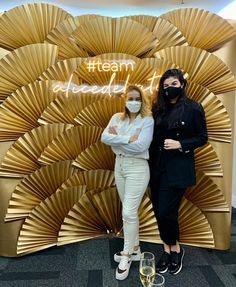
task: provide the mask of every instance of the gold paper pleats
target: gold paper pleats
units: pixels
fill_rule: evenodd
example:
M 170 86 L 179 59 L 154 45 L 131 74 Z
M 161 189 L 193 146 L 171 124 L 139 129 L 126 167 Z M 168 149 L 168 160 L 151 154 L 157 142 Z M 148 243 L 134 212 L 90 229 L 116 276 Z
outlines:
M 188 82 L 186 89 L 186 93 L 188 97 L 192 99 L 201 103 L 207 98 L 209 97 L 211 98 L 215 96 L 210 90 L 205 87 L 201 85 L 196 83 L 189 80 L 187 80 Z
M 81 63 L 82 63 L 88 58 L 70 58 L 72 59 L 68 59 L 61 61 L 60 61 L 49 67 L 40 77 L 40 79 L 45 80 L 56 80 L 60 81 L 69 82 L 71 76 L 73 76 L 71 79 L 71 83 L 81 83 L 81 80 L 77 77 L 73 73 Z
M 64 59 L 76 57 L 86 57 L 89 55 L 88 54 L 85 50 L 78 46 L 75 42 L 71 37 L 72 32 L 76 30 L 80 25 L 85 23 L 90 20 L 96 18 L 101 17 L 103 16 L 95 15 L 83 15 L 75 17 L 71 17 L 59 23 L 47 36 L 47 37 L 46 41 L 53 44 L 57 45 L 59 48 L 59 58 Z
M 135 21 L 136 21 L 145 26 L 151 31 L 153 31 L 154 28 L 159 18 L 154 16 L 146 15 L 134 15 L 130 16 L 126 16 L 124 17 Z
M 194 205 L 189 201 L 184 198 L 181 203 L 179 211 L 179 215 L 180 237 L 180 242 L 194 246 L 199 246 L 207 248 L 213 248 L 215 247 L 213 231 L 207 219 L 198 207 Z
M 223 176 L 223 172 L 221 164 L 219 159 L 215 151 L 210 143 L 208 143 L 208 144 L 202 147 L 198 148 L 194 151 L 195 157 L 195 165 L 197 170 L 204 172 L 205 175 L 212 176 Z
M 63 190 L 77 186 L 81 185 L 85 185 L 87 190 L 93 190 L 99 188 L 103 188 L 103 189 L 114 186 L 115 185 L 114 172 L 110 170 L 105 170 L 99 169 L 97 170 L 81 171 L 73 174 L 73 175 L 66 180 L 58 190 Z
M 3 100 L 9 95 L 16 90 L 21 87 L 35 81 L 47 68 L 55 63 L 57 55 L 57 46 L 49 44 L 32 44 L 15 50 L 4 57 L 0 60 L 0 99 Z
M 106 98 L 110 98 L 110 96 L 102 94 L 95 94 L 89 93 L 83 94 L 82 92 L 74 93 L 70 90 L 59 95 L 43 112 L 38 120 L 39 124 L 56 123 L 64 123 L 79 124 L 75 120 L 76 116 L 87 106 L 95 102 Z
M 190 80 L 208 88 L 211 91 L 216 94 L 232 91 L 236 89 L 236 81 L 232 73 L 223 61 L 214 55 L 204 50 L 198 48 L 190 47 L 179 46 L 177 47 L 169 47 L 155 53 L 155 57 L 160 58 L 164 58 L 169 61 L 175 64 L 189 74 L 189 78 Z
M 203 211 L 208 212 L 229 212 L 229 206 L 227 203 L 223 193 L 210 177 L 206 176 L 204 173 L 199 170 L 198 170 L 196 174 L 197 179 L 197 183 L 194 187 L 188 188 L 185 194 L 185 197 L 195 205 Z
M 167 47 L 176 46 L 187 46 L 188 44 L 185 37 L 183 35 L 180 30 L 177 29 L 173 24 L 166 20 L 159 17 L 154 28 L 152 32 L 156 37 L 159 41 L 159 43 L 156 48 L 154 48 L 150 53 L 149 51 L 148 56 L 152 56 L 154 52 L 162 49 Z
M 188 81 L 187 95 L 194 100 L 199 102 L 203 105 L 206 115 L 207 124 L 208 132 L 209 139 L 213 140 L 226 142 L 230 142 L 232 133 L 231 130 L 231 122 L 228 114 L 223 104 L 211 91 L 204 87 L 193 82 Z
M 109 146 L 106 145 L 100 142 L 99 142 L 92 145 L 87 148 L 77 157 L 73 163 L 73 165 L 84 170 L 97 169 L 101 168 L 102 169 L 114 170 L 114 154 Z
M 168 12 L 168 13 L 160 15 L 160 17 L 166 19 L 177 27 L 183 34 L 186 38 L 190 46 L 196 47 L 207 50 L 213 50 L 217 48 L 225 42 L 233 38 L 236 34 L 234 27 L 226 20 L 217 15 L 205 10 L 196 8 L 187 8 L 185 9 L 180 9 Z
M 137 83 L 141 84 L 145 82 L 152 77 L 155 71 L 153 68 L 147 65 L 142 61 L 136 57 L 125 54 L 119 53 L 110 53 L 97 56 L 89 59 L 79 66 L 75 72 L 75 75 L 82 79 L 86 82 L 92 85 L 97 84 L 101 86 L 111 84 L 111 85 L 118 84 L 124 85 L 126 82 L 131 83 Z
M 26 219 L 21 229 L 19 237 L 17 243 L 17 254 L 22 255 L 28 254 L 34 252 L 53 246 L 57 244 L 58 233 L 65 217 L 73 206 L 73 205 L 79 201 L 80 197 L 84 194 L 85 190 L 84 185 L 79 187 L 74 187 L 60 192 L 56 192 L 49 197 L 34 208 Z
M 110 188 L 103 191 L 96 193 L 87 192 L 81 197 L 79 201 L 70 211 L 64 221 L 59 232 L 58 245 L 62 245 L 74 242 L 78 242 L 84 240 L 106 235 L 111 233 L 114 234 L 118 233 L 120 230 L 122 225 L 121 216 L 121 204 L 117 193 L 116 188 Z
M 91 20 L 78 27 L 72 34 L 77 44 L 86 50 L 91 55 L 96 55 L 106 53 L 124 53 L 136 56 L 140 56 L 152 49 L 158 45 L 158 41 L 152 33 L 144 26 L 135 21 L 129 19 L 123 18 L 117 18 L 104 17 Z
M 19 89 L 7 98 L 0 107 L 0 141 L 11 140 L 15 140 L 21 136 L 25 133 L 40 125 L 37 121 L 43 111 L 58 95 L 51 90 L 51 86 L 53 85 L 54 81 L 36 81 L 32 83 Z
M 229 115 L 221 101 L 216 97 L 208 97 L 202 101 L 202 104 L 205 111 L 207 123 L 208 136 L 210 140 L 220 141 L 225 142 L 231 142 L 232 131 L 231 128 L 231 123 Z
M 64 131 L 72 127 L 72 125 L 58 124 L 54 124 L 52 125 L 47 125 L 38 127 L 27 133 L 22 137 L 17 140 L 10 148 L 4 157 L 0 165 L 0 176 L 17 177 L 22 177 L 38 169 L 41 165 L 38 159 L 40 155 L 46 146 L 56 137 Z
M 151 58 L 144 58 L 143 57 L 142 62 L 145 62 L 145 64 L 151 67 L 157 71 L 157 75 L 159 76 L 159 79 L 165 71 L 169 69 L 176 68 L 178 67 L 173 63 L 170 62 L 165 59 Z
M 9 53 L 9 51 L 0 47 L 0 60 L 2 58 Z
M 90 125 L 99 126 L 105 128 L 107 125 L 110 119 L 115 113 L 124 111 L 125 103 L 124 99 L 119 97 L 114 97 L 110 99 L 105 99 L 91 104 L 82 110 L 75 119 L 76 122 L 83 125 Z
M 24 218 L 29 214 L 31 210 L 48 197 L 55 192 L 56 192 L 57 188 L 73 174 L 75 170 L 72 166 L 71 161 L 65 161 L 63 162 L 55 163 L 51 165 L 43 167 L 26 177 L 18 184 L 13 192 L 10 200 L 9 205 L 5 219 L 6 221 Z
M 27 4 L 20 6 L 14 8 L 10 10 L 5 12 L 0 18 L 0 32 L 1 36 L 0 41 L 0 45 L 5 48 L 12 50 L 29 44 L 38 43 L 43 43 L 48 33 L 59 23 L 65 19 L 71 16 L 70 14 L 58 7 L 44 3 L 35 3 L 33 4 Z
M 74 159 L 85 149 L 92 144 L 100 140 L 101 134 L 104 130 L 102 128 L 93 126 L 89 127 L 90 126 L 76 126 L 66 130 L 54 140 L 50 143 L 48 145 L 41 154 L 38 160 L 44 164 L 50 164 L 59 161 L 69 159 Z
M 151 242 L 156 243 L 160 243 L 163 241 L 161 241 L 157 223 L 155 215 L 153 210 L 152 203 L 149 197 L 145 196 L 144 197 L 139 208 L 139 237 L 141 241 Z

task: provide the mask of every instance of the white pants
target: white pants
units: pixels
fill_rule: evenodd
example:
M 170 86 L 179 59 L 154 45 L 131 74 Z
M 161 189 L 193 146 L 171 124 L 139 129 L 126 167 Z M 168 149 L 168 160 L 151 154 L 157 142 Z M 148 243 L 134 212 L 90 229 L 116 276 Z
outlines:
M 123 251 L 132 255 L 134 246 L 139 245 L 139 226 L 138 209 L 148 184 L 150 176 L 149 167 L 147 160 L 130 157 L 125 157 L 121 155 L 117 155 L 115 165 L 115 178 L 116 184 L 118 191 L 122 204 L 123 227 L 124 233 L 124 246 Z

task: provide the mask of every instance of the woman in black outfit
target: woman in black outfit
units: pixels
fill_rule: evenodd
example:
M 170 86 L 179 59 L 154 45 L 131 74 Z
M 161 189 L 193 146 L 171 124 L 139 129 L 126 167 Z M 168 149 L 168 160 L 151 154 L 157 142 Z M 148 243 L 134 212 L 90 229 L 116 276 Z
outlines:
M 204 110 L 200 104 L 186 97 L 185 89 L 187 83 L 181 71 L 177 69 L 172 69 L 165 72 L 160 80 L 158 93 L 156 101 L 153 106 L 154 128 L 153 140 L 150 147 L 150 169 L 151 175 L 150 182 L 152 201 L 155 215 L 157 219 L 161 239 L 163 240 L 164 248 L 163 253 L 157 264 L 156 268 L 159 273 L 165 273 L 168 269 L 171 274 L 178 274 L 181 270 L 184 251 L 179 242 L 178 210 L 180 205 L 181 200 L 187 187 L 195 185 L 196 181 L 194 155 L 194 149 L 206 144 L 208 139 L 206 123 Z

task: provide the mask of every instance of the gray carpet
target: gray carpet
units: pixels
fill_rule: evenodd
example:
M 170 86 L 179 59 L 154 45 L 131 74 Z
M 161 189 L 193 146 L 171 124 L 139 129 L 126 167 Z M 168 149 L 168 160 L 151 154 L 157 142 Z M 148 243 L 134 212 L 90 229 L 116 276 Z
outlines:
M 118 239 L 99 239 L 68 245 L 63 247 L 53 248 L 20 258 L 6 258 L 0 257 L 0 287 L 39 287 L 43 286 L 54 287 L 119 287 L 123 286 L 128 287 L 141 287 L 138 271 L 138 262 L 133 262 L 131 267 L 129 276 L 126 280 L 119 282 L 115 279 L 115 269 L 118 265 L 113 260 L 113 254 L 122 248 L 122 240 Z M 174 276 L 169 274 L 165 275 L 166 281 L 165 287 L 236 287 L 236 210 L 234 209 L 232 217 L 232 229 L 231 248 L 227 251 L 208 250 L 200 248 L 190 247 L 184 246 L 186 252 L 183 270 L 178 275 Z M 161 246 L 156 244 L 142 243 L 141 245 L 142 251 L 149 251 L 154 253 L 158 256 L 161 252 Z

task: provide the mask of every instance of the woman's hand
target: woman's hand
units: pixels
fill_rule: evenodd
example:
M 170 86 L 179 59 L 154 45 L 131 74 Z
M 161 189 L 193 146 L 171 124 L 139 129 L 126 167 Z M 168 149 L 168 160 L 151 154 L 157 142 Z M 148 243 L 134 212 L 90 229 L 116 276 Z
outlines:
M 141 131 L 141 129 L 139 128 L 137 128 L 134 135 L 131 136 L 129 140 L 129 143 L 131 143 L 137 140 Z
M 139 136 L 139 134 L 135 134 L 131 136 L 129 140 L 129 143 L 131 143 L 137 140 Z
M 112 134 L 117 135 L 116 126 L 110 126 L 108 129 L 108 133 Z
M 169 150 L 181 149 L 181 145 L 179 141 L 174 140 L 170 139 L 165 139 L 164 144 L 164 149 Z

